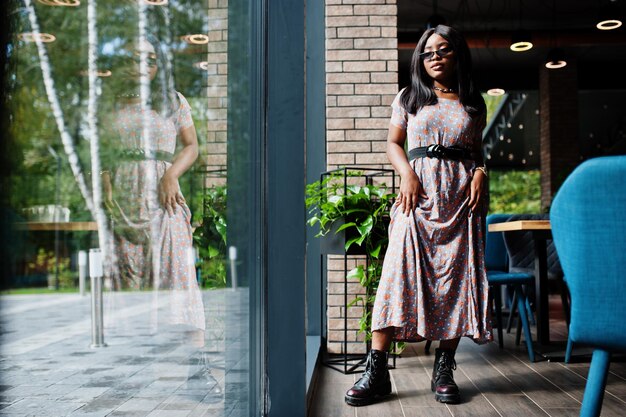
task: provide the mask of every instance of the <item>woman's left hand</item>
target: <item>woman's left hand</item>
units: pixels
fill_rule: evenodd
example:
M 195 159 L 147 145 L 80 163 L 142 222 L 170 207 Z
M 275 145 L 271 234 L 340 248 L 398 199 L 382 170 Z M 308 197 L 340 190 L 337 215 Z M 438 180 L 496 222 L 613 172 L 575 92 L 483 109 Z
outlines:
M 170 175 L 169 176 L 167 170 L 160 181 L 158 189 L 159 200 L 161 204 L 168 212 L 170 216 L 175 213 L 178 205 L 184 205 L 185 200 L 180 191 L 178 180 L 175 176 Z
M 481 170 L 476 169 L 474 172 L 470 186 L 470 197 L 468 205 L 471 212 L 473 213 L 478 206 L 481 200 L 482 196 L 483 187 L 486 177 L 485 173 Z

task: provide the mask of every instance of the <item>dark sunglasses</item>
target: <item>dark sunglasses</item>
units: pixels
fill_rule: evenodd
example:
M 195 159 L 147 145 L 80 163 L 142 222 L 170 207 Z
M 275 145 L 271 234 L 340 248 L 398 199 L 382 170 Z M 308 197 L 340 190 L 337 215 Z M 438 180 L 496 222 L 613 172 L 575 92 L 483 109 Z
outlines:
M 427 60 L 429 61 L 433 59 L 435 54 L 436 54 L 441 58 L 445 57 L 453 51 L 453 47 L 447 46 L 435 51 L 430 51 L 419 54 L 420 59 Z

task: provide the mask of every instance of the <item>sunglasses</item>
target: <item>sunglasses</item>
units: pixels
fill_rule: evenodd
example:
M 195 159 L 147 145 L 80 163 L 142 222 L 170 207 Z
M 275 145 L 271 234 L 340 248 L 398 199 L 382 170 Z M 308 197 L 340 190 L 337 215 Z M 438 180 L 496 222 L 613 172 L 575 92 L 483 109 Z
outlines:
M 153 67 L 157 66 L 157 58 L 155 57 L 147 56 L 146 59 L 147 64 L 149 67 Z M 140 64 L 141 61 L 140 56 L 136 56 L 132 59 L 138 64 Z
M 441 58 L 442 58 L 453 52 L 453 48 L 449 46 L 447 46 L 435 51 L 430 51 L 419 54 L 420 59 L 426 60 L 429 61 L 433 59 L 435 54 L 436 54 Z
M 128 64 L 132 62 L 140 66 L 141 60 L 141 55 L 139 51 L 128 53 L 121 53 L 117 58 L 121 64 Z M 149 67 L 153 67 L 158 65 L 158 61 L 156 55 L 152 53 L 146 55 L 146 62 Z

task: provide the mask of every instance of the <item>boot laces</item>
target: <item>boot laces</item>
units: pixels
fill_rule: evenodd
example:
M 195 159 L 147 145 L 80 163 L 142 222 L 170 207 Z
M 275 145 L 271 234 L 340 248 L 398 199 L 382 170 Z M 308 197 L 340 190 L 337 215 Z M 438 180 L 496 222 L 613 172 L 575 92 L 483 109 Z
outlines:
M 438 380 L 442 376 L 446 376 L 453 379 L 453 371 L 456 370 L 456 363 L 455 359 L 450 357 L 446 355 L 442 355 L 439 360 L 437 366 L 437 373 L 439 377 Z

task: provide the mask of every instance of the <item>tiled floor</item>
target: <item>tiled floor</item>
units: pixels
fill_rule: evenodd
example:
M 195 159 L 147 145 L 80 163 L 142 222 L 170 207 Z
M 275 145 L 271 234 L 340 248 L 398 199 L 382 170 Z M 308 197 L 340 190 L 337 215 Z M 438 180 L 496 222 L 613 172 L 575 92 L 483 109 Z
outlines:
M 220 290 L 203 292 L 208 327 L 204 347 L 197 347 L 190 331 L 177 326 L 155 325 L 155 304 L 162 316 L 167 314 L 167 304 L 156 301 L 152 293 L 119 293 L 106 304 L 114 307 L 106 309 L 105 348 L 91 349 L 90 298 L 75 295 L 0 296 L 1 353 L 0 358 L 0 415 L 41 417 L 82 416 L 98 417 L 111 416 L 187 417 L 210 416 L 245 416 L 248 412 L 241 409 L 238 400 L 247 387 L 247 341 L 243 327 L 247 322 L 243 291 Z
M 516 347 L 514 343 L 514 332 L 505 336 L 505 350 L 500 350 L 496 342 L 481 347 L 468 340 L 462 340 L 456 358 L 458 367 L 454 375 L 462 393 L 462 403 L 457 405 L 446 405 L 435 402 L 434 396 L 430 390 L 430 380 L 434 354 L 427 355 L 424 351 L 425 343 L 411 344 L 397 361 L 396 369 L 391 371 L 393 392 L 384 402 L 364 407 L 351 407 L 344 403 L 344 393 L 361 375 L 346 375 L 326 367 L 319 368 L 319 378 L 309 414 L 310 417 L 359 417 L 470 416 L 474 417 L 489 416 L 578 416 L 589 366 L 588 356 L 578 356 L 573 364 L 543 360 L 530 364 L 524 346 Z M 603 405 L 602 416 L 611 417 L 626 417 L 626 364 L 621 356 L 612 363 Z M 556 339 L 565 339 L 563 321 L 553 320 L 551 335 Z M 551 300 L 551 308 L 558 307 L 558 295 L 556 300 Z M 576 352 L 584 353 L 589 351 L 584 349 Z

